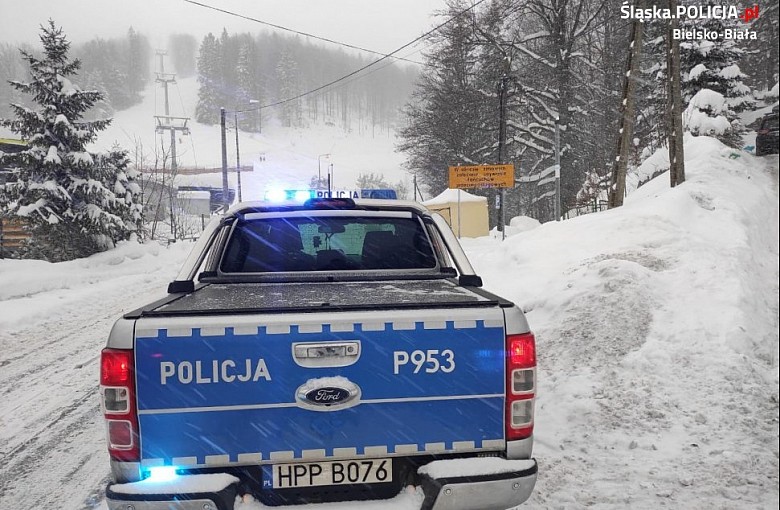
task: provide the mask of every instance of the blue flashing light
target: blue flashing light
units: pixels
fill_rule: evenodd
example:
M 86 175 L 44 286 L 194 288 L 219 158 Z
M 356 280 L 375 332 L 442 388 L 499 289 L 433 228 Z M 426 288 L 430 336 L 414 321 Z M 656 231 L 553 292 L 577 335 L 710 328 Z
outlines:
M 285 190 L 281 189 L 271 189 L 266 192 L 265 197 L 266 200 L 272 202 L 282 202 L 287 200 L 287 194 Z
M 265 194 L 265 200 L 270 202 L 279 203 L 288 201 L 302 203 L 315 196 L 313 190 L 289 190 L 274 188 L 268 190 Z
M 312 198 L 313 194 L 311 191 L 307 190 L 298 190 L 294 192 L 294 200 L 297 202 L 304 202 L 309 199 Z
M 149 468 L 149 476 L 144 480 L 150 483 L 160 483 L 169 482 L 177 478 L 177 468 L 173 466 L 157 466 Z

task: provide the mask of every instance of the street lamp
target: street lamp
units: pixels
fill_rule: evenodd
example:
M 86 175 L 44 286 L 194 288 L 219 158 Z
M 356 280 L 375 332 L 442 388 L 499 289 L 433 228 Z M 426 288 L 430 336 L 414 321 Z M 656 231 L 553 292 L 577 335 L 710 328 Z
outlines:
M 327 154 L 322 154 L 318 155 L 318 178 L 317 187 L 320 188 L 321 186 L 321 159 L 324 157 L 328 158 L 330 157 L 330 153 L 325 153 Z

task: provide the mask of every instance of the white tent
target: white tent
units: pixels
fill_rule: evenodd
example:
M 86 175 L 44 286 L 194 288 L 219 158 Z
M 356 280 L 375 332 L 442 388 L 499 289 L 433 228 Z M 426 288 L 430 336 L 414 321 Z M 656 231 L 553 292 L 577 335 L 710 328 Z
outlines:
M 488 235 L 489 229 L 487 198 L 470 194 L 466 191 L 447 188 L 436 197 L 422 203 L 425 207 L 442 215 L 447 221 L 455 234 L 461 237 L 480 237 Z

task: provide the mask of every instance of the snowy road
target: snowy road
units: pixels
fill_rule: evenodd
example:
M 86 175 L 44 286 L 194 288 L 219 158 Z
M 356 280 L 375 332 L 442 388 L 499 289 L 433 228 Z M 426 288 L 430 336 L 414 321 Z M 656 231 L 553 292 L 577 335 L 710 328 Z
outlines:
M 641 188 L 622 209 L 543 226 L 500 242 L 489 238 L 464 241 L 465 247 L 488 287 L 523 306 L 537 334 L 540 364 L 536 456 L 540 464 L 540 479 L 526 509 L 777 508 L 778 499 L 778 288 L 778 227 L 777 158 L 735 157 L 713 141 L 704 140 L 687 147 L 689 183 L 670 191 L 662 178 Z M 109 473 L 97 396 L 98 356 L 114 320 L 134 306 L 151 300 L 175 274 L 189 247 L 128 246 L 84 260 L 53 265 L 35 261 L 0 261 L 0 510 L 86 509 L 103 506 L 101 493 Z M 409 509 L 420 499 L 408 492 L 393 502 L 371 508 Z M 247 500 L 237 510 L 259 510 L 262 506 Z M 347 504 L 327 508 L 369 508 Z
M 93 508 L 102 498 L 101 494 L 108 479 L 108 458 L 104 441 L 104 427 L 97 397 L 100 353 L 114 320 L 164 289 L 165 282 L 173 277 L 186 252 L 186 246 L 176 246 L 169 250 L 153 247 L 128 246 L 90 259 L 90 264 L 78 261 L 54 265 L 31 261 L 0 265 L 2 312 L 0 316 L 0 414 L 0 509 L 5 510 L 56 508 Z

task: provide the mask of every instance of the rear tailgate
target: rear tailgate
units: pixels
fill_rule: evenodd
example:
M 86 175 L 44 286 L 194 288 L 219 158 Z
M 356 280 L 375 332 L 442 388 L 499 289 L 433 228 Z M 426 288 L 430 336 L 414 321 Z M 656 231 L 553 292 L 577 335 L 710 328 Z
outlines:
M 206 466 L 354 457 L 369 457 L 504 449 L 504 317 L 500 306 L 483 304 L 452 309 L 430 308 L 322 313 L 278 313 L 144 317 L 137 320 L 135 344 L 142 465 Z

